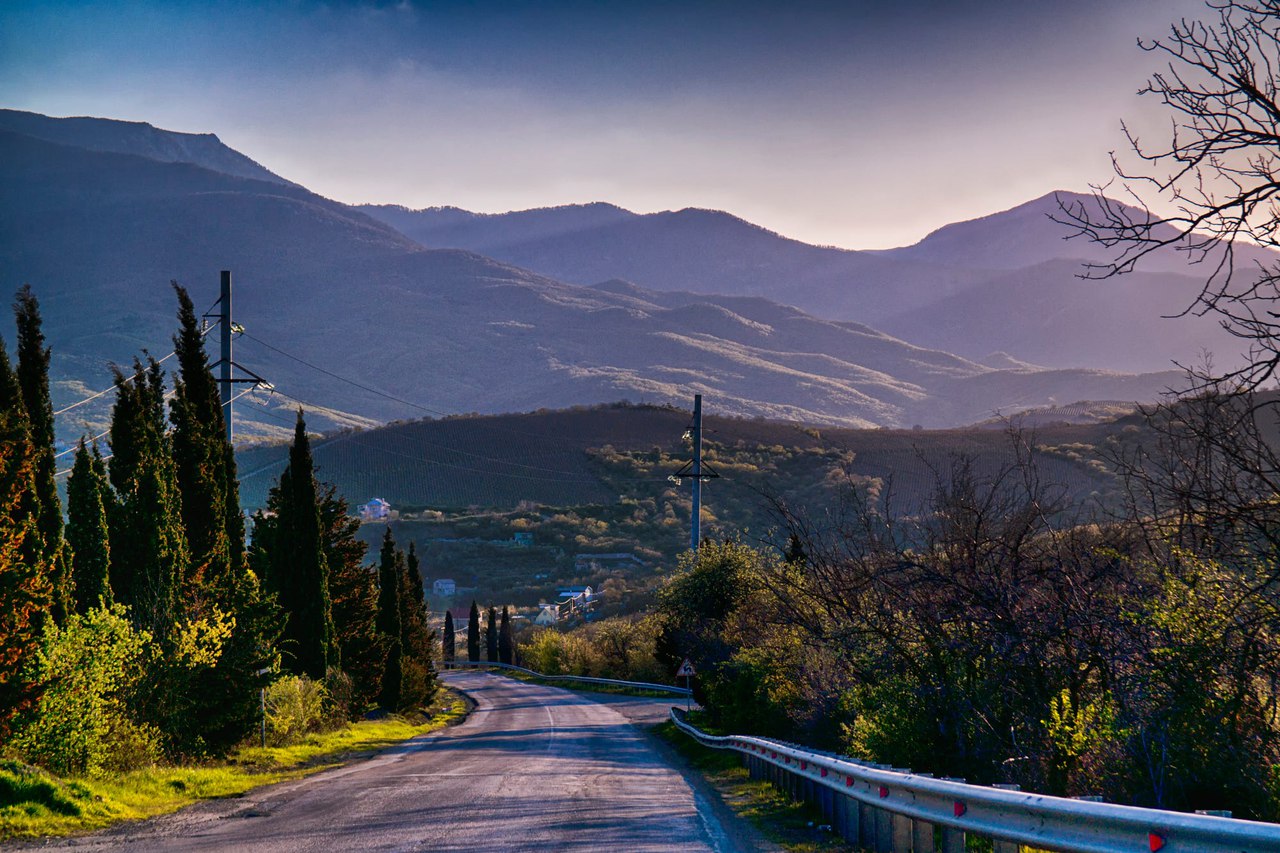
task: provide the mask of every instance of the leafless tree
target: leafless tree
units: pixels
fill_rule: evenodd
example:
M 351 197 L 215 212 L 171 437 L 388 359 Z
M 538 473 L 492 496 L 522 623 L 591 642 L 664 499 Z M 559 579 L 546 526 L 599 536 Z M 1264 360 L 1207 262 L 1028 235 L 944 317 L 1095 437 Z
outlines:
M 1168 141 L 1152 145 L 1125 124 L 1132 157 L 1111 156 L 1121 187 L 1095 186 L 1092 202 L 1062 199 L 1057 219 L 1114 253 L 1111 262 L 1087 266 L 1086 277 L 1105 278 L 1131 272 L 1145 257 L 1176 251 L 1205 270 L 1203 288 L 1185 313 L 1217 315 L 1223 327 L 1243 341 L 1249 354 L 1246 363 L 1205 379 L 1209 384 L 1224 379 L 1253 390 L 1266 384 L 1280 369 L 1280 266 L 1255 247 L 1280 247 L 1280 0 L 1207 0 L 1206 21 L 1182 19 L 1162 38 L 1139 42 L 1140 47 L 1165 61 L 1164 69 L 1153 74 L 1139 93 L 1158 100 L 1170 115 Z M 1106 193 L 1122 196 L 1113 201 Z

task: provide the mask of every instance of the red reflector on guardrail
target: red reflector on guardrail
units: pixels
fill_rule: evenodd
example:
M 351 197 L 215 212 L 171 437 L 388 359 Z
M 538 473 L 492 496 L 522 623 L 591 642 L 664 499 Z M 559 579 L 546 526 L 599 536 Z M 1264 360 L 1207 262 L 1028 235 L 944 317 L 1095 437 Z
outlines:
M 956 818 L 962 816 L 967 812 L 967 807 L 963 802 L 957 801 L 953 805 L 953 813 Z
M 828 769 L 824 767 L 825 768 L 821 768 L 821 777 L 825 779 L 828 775 Z
M 879 794 L 880 798 L 886 798 L 889 793 L 889 789 L 884 786 L 880 786 L 879 790 Z
M 852 776 L 846 778 L 846 787 L 852 787 L 854 784 L 854 780 Z
M 807 761 L 801 761 L 800 764 L 800 768 L 803 772 L 803 770 L 807 770 L 807 765 L 808 765 Z
M 1166 839 L 1162 836 L 1156 833 L 1149 833 L 1149 846 L 1152 853 L 1159 851 L 1166 845 Z

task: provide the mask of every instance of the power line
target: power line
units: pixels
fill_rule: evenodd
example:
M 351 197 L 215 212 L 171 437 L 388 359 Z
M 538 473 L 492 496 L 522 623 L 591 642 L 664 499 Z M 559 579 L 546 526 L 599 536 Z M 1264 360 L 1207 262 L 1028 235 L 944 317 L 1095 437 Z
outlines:
M 54 458 L 59 458 L 65 456 L 78 450 L 78 446 L 56 454 Z M 105 436 L 110 432 L 110 428 L 89 439 L 94 442 Z M 69 473 L 73 468 L 68 468 L 63 470 L 55 472 L 55 478 Z M 234 397 L 232 401 L 251 392 L 255 388 L 249 388 Z M 165 400 L 171 399 L 173 392 L 171 391 L 165 394 Z M 104 460 L 112 458 L 114 453 L 100 457 Z
M 446 451 L 504 466 L 512 466 L 561 475 L 556 477 L 543 477 L 527 474 L 489 470 L 402 453 L 383 446 L 361 441 L 353 433 L 333 437 L 328 443 L 347 442 L 401 458 L 409 459 L 428 465 L 436 465 L 462 471 L 519 479 L 550 482 L 600 483 L 599 478 L 585 477 L 580 472 L 526 465 L 516 461 L 503 459 L 453 448 L 420 439 L 415 440 Z M 312 409 L 326 408 L 281 391 L 277 388 L 273 392 Z M 267 415 L 283 422 L 287 420 L 266 410 L 264 403 L 258 403 Z
M 336 373 L 266 342 L 246 332 L 242 332 L 241 336 L 261 345 L 274 352 L 332 378 L 373 394 L 431 415 L 448 418 L 457 413 L 448 413 L 401 398 Z M 541 441 L 557 441 L 579 448 L 579 443 L 551 434 L 541 434 L 509 428 L 494 424 L 488 424 L 492 429 L 517 435 L 536 438 Z
M 114 383 L 112 386 L 95 393 L 88 397 L 65 407 L 52 413 L 55 417 L 77 408 L 103 396 L 116 389 Z M 201 329 L 201 334 L 203 338 L 219 324 L 216 322 Z M 170 352 L 162 358 L 157 361 L 158 364 L 166 361 L 176 354 L 176 350 Z M 125 383 L 132 381 L 134 374 L 123 378 L 122 382 Z

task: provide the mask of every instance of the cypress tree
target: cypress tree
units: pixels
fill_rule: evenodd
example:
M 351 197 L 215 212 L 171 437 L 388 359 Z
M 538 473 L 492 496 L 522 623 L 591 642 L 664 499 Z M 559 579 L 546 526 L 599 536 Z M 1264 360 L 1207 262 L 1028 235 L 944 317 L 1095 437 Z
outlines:
M 113 455 L 109 471 L 116 498 L 108 518 L 112 558 L 110 562 L 110 585 L 115 598 L 130 607 L 133 622 L 162 640 L 169 637 L 178 615 L 179 584 L 188 564 L 188 550 L 180 515 L 180 500 L 164 418 L 164 374 L 158 362 L 149 357 L 147 367 L 135 359 L 133 376 L 127 379 L 118 369 L 114 370 L 117 395 L 111 418 L 110 443 Z
M 480 617 L 477 603 L 474 599 L 471 604 L 468 623 L 467 645 L 468 649 L 468 659 L 473 662 L 478 662 L 480 658 Z
M 446 610 L 443 630 L 442 651 L 442 658 L 446 663 L 446 668 L 448 663 L 454 661 L 456 657 L 456 640 L 454 620 L 450 611 Z
M 379 586 L 377 627 L 379 632 L 385 639 L 388 649 L 382 680 L 379 702 L 387 711 L 400 708 L 403 683 L 403 657 L 401 597 L 403 568 L 403 554 L 397 549 L 389 526 L 384 534 L 379 563 Z
M 486 660 L 490 662 L 497 662 L 499 659 L 499 647 L 497 621 L 495 608 L 491 606 L 488 610 L 487 617 L 487 622 L 485 631 L 486 645 Z
M 32 543 L 40 552 L 40 559 L 49 572 L 53 591 L 52 610 L 55 620 L 62 622 L 73 607 L 71 588 L 71 565 L 69 549 L 64 544 L 62 510 L 55 481 L 54 420 L 49 388 L 50 349 L 46 347 L 38 303 L 29 286 L 25 284 L 18 292 L 13 306 L 18 333 L 16 374 L 25 410 L 30 440 L 36 454 L 33 475 L 37 534 Z
M 352 712 L 360 712 L 380 695 L 388 644 L 377 628 L 379 591 L 377 576 L 364 562 L 367 546 L 357 538 L 360 522 L 348 515 L 348 504 L 330 483 L 322 488 L 320 512 L 322 536 L 328 566 L 334 628 L 343 670 L 351 677 L 353 689 Z
M 506 664 L 513 664 L 514 653 L 513 635 L 509 615 L 509 606 L 503 605 L 499 633 L 499 662 Z
M 418 608 L 425 613 L 426 606 L 424 585 L 420 569 L 420 563 L 415 544 L 411 539 L 407 550 L 406 559 L 409 587 L 412 593 L 412 599 Z
M 36 525 L 34 480 L 37 454 L 30 438 L 25 410 L 17 380 L 12 370 L 4 343 L 0 339 L 0 743 L 6 742 L 14 716 L 32 706 L 40 696 L 40 685 L 28 680 L 29 664 L 39 647 L 38 639 L 51 605 L 52 585 L 38 551 L 34 555 L 27 550 L 39 535 Z
M 181 497 L 182 521 L 191 552 L 179 599 L 187 619 L 212 617 L 215 609 L 235 620 L 229 637 L 224 641 L 221 654 L 215 666 L 187 674 L 191 682 L 173 687 L 180 694 L 174 718 L 209 747 L 222 748 L 237 741 L 259 712 L 254 697 L 262 678 L 257 672 L 274 661 L 274 647 L 283 627 L 283 615 L 270 596 L 264 596 L 257 576 L 250 572 L 246 561 L 244 519 L 240 511 L 234 449 L 226 439 L 224 415 L 218 388 L 205 353 L 199 321 L 187 292 L 175 282 L 173 286 L 179 303 L 179 329 L 173 340 L 179 366 L 169 413 L 175 473 Z M 200 719 L 199 727 L 186 727 L 185 719 Z
M 173 426 L 172 445 L 177 480 L 182 497 L 182 517 L 189 545 L 191 557 L 184 584 L 184 602 L 193 615 L 203 613 L 207 587 L 225 584 L 232 569 L 231 550 L 227 527 L 228 473 L 224 464 L 227 458 L 224 422 L 219 391 L 210 369 L 198 320 L 187 291 L 175 282 L 173 286 L 179 302 L 179 330 L 173 339 L 179 369 L 175 379 L 169 417 Z
M 92 454 L 82 438 L 78 446 L 73 467 L 67 482 L 68 514 L 66 537 L 72 552 L 73 584 L 75 611 L 82 614 L 93 608 L 109 605 L 112 601 L 109 579 L 110 552 L 105 495 L 108 489 L 103 473 L 103 463 L 95 445 Z
M 303 413 L 299 409 L 288 464 L 268 500 L 268 509 L 274 512 L 274 518 L 260 517 L 265 540 L 260 544 L 265 553 L 259 562 L 265 570 L 268 590 L 274 595 L 286 618 L 282 638 L 289 671 L 322 680 L 329 666 L 340 666 L 340 660 L 334 634 L 327 564 L 322 542 L 318 489 L 314 474 L 314 466 Z M 255 541 L 259 531 L 255 526 Z

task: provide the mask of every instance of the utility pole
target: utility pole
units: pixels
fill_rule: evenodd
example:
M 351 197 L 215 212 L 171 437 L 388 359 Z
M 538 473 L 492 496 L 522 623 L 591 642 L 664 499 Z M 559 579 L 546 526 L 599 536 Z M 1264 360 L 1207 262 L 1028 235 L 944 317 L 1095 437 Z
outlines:
M 221 283 L 219 303 L 219 311 L 221 342 L 220 377 L 220 396 L 225 424 L 225 434 L 228 445 L 232 445 L 233 434 L 232 419 L 232 369 L 233 365 L 232 346 L 233 335 L 232 322 L 232 299 L 231 272 L 224 269 L 221 273 Z
M 219 386 L 221 407 L 224 415 L 225 440 L 231 445 L 233 437 L 233 386 L 238 383 L 271 388 L 270 384 L 253 372 L 233 362 L 233 337 L 244 330 L 233 322 L 232 303 L 232 285 L 231 270 L 221 270 L 220 296 L 216 304 L 218 311 L 205 314 L 205 318 L 216 318 L 220 326 L 220 360 L 211 367 L 219 367 Z M 234 378 L 235 367 L 250 378 Z
M 685 476 L 692 479 L 691 547 L 696 553 L 700 540 L 701 483 L 705 480 L 717 478 L 718 474 L 702 461 L 702 396 L 698 393 L 695 397 L 692 425 L 684 436 L 692 441 L 693 459 L 684 465 L 669 479 L 678 484 Z
M 700 538 L 700 515 L 702 471 L 702 395 L 698 394 L 695 397 L 692 433 L 693 455 L 691 475 L 692 479 L 691 549 L 696 552 L 699 546 Z

